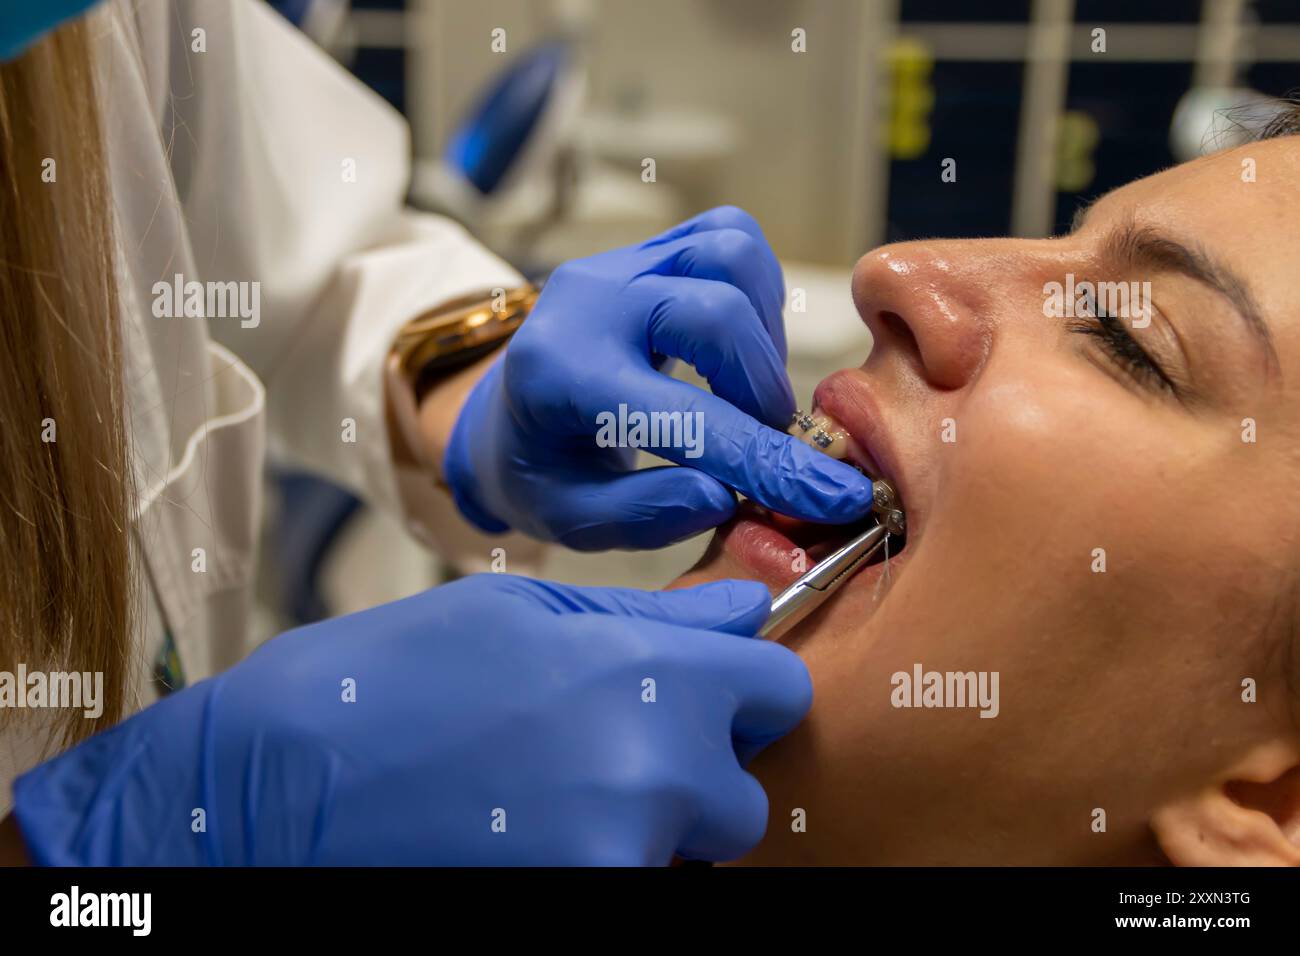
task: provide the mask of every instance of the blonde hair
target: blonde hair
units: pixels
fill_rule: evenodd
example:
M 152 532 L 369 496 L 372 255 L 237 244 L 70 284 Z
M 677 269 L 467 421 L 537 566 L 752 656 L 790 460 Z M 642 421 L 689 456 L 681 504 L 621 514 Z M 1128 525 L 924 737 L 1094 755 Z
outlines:
M 119 302 L 114 267 L 114 240 L 105 146 L 98 111 L 88 28 L 84 20 L 61 27 L 16 60 L 0 65 L 0 667 L 103 672 L 106 699 L 102 716 L 92 721 L 70 707 L 61 721 L 61 739 L 69 744 L 119 720 L 123 710 L 132 619 L 132 581 L 130 554 L 131 486 L 120 358 Z

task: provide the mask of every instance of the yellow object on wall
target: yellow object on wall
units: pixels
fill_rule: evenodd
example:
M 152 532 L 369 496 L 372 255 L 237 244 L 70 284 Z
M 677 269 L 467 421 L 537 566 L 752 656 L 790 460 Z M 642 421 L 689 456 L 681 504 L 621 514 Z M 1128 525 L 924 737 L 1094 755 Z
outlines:
M 906 160 L 920 158 L 928 149 L 931 138 L 930 117 L 935 103 L 935 94 L 932 79 L 934 60 L 930 48 L 918 41 L 904 37 L 896 40 L 889 49 L 887 60 L 890 77 L 890 112 L 886 140 L 892 158 Z
M 1067 111 L 1059 118 L 1057 139 L 1056 188 L 1065 192 L 1079 192 L 1087 188 L 1095 177 L 1094 155 L 1100 138 L 1098 123 L 1088 114 L 1081 111 Z

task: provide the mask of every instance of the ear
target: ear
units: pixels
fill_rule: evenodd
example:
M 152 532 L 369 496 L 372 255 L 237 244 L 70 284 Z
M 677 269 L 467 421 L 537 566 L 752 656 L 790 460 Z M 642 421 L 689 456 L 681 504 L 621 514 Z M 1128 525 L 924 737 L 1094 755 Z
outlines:
M 1172 864 L 1179 866 L 1300 866 L 1300 747 L 1295 742 L 1276 742 L 1256 748 L 1226 779 L 1159 809 L 1150 824 L 1161 848 Z

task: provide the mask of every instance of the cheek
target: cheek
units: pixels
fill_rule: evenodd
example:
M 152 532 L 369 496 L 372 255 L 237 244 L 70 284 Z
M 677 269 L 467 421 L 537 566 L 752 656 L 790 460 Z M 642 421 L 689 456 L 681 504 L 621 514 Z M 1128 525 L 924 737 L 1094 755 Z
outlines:
M 1168 537 L 1168 522 L 1197 500 L 1198 488 L 1212 484 L 1217 469 L 1195 419 L 1178 409 L 1142 401 L 1073 362 L 1061 362 L 1000 375 L 1005 380 L 977 387 L 961 407 L 959 441 L 938 448 L 935 507 L 959 525 L 1012 536 L 1011 547 L 1032 544 L 1082 546 L 1102 537 L 1121 541 Z M 989 543 L 992 550 L 1006 550 L 996 539 Z
M 927 485 L 926 521 L 893 588 L 875 609 L 868 593 L 840 599 L 798 649 L 826 682 L 848 679 L 882 663 L 890 669 L 915 662 L 960 661 L 975 669 L 1002 669 L 1020 675 L 1019 687 L 1059 690 L 1056 672 L 1107 668 L 1121 657 L 1147 653 L 1146 644 L 1173 621 L 1189 627 L 1212 606 L 1223 585 L 1187 517 L 1217 471 L 1208 456 L 1191 451 L 1207 444 L 1181 412 L 1146 405 L 1074 360 L 1054 361 L 1038 353 L 1035 363 L 990 365 L 977 385 L 947 412 L 956 422 L 956 441 L 945 442 L 933 431 L 912 452 Z M 1198 592 L 1194 601 L 1178 595 L 1184 585 Z
M 1216 426 L 1171 405 L 1143 402 L 1075 362 L 1048 362 L 1033 368 L 1001 367 L 971 390 L 957 410 L 958 441 L 934 447 L 934 498 L 925 533 L 900 585 L 871 623 L 881 648 L 898 648 L 888 667 L 911 658 L 943 668 L 950 659 L 977 670 L 999 670 L 1021 706 L 999 718 L 999 727 L 1047 725 L 1064 713 L 1123 713 L 1126 706 L 1153 700 L 1151 687 L 1165 688 L 1174 703 L 1205 675 L 1196 669 L 1220 633 L 1239 629 L 1259 605 L 1248 534 L 1220 511 L 1207 508 L 1225 474 Z M 1240 600 L 1254 587 L 1253 600 Z
M 998 370 L 1001 378 L 977 384 L 960 410 L 960 441 L 941 450 L 931 531 L 934 541 L 932 577 L 950 583 L 955 605 L 975 606 L 1011 645 L 1020 645 L 1020 664 L 1058 668 L 1066 652 L 1053 642 L 1034 643 L 1033 634 L 1073 632 L 1079 651 L 1099 651 L 1096 661 L 1146 656 L 1171 628 L 1197 630 L 1222 614 L 1217 596 L 1225 591 L 1224 569 L 1208 544 L 1230 532 L 1223 515 L 1208 515 L 1197 503 L 1211 500 L 1221 468 L 1205 425 L 1178 407 L 1139 399 L 1076 361 L 1041 362 L 1037 366 Z M 965 627 L 965 633 L 979 635 L 985 629 Z

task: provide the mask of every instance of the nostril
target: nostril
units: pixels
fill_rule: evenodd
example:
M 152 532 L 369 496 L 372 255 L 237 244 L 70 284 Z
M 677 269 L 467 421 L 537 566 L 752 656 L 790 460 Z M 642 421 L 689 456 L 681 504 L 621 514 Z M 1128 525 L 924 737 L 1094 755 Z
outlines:
M 905 350 L 920 363 L 920 347 L 909 324 L 898 313 L 891 311 L 881 311 L 878 315 L 879 323 L 893 341 L 889 343 L 890 350 L 895 351 L 901 348 Z
M 892 334 L 905 338 L 912 338 L 912 333 L 906 321 L 897 312 L 891 311 L 882 311 L 880 315 L 882 323 L 889 329 Z

